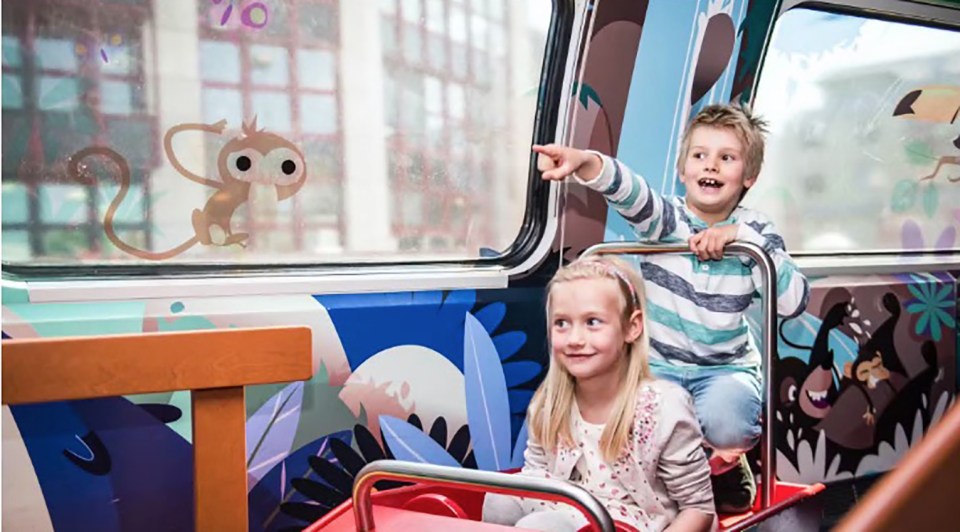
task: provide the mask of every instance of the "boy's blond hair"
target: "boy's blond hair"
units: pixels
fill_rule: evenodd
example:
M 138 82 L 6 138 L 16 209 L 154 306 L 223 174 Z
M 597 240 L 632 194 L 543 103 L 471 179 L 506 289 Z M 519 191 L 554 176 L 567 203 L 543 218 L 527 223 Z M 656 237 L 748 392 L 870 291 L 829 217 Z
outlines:
M 615 281 L 620 291 L 621 323 L 624 328 L 635 311 L 641 311 L 642 331 L 638 339 L 627 345 L 623 355 L 627 358 L 618 394 L 600 439 L 600 450 L 604 459 L 612 464 L 627 448 L 635 416 L 637 392 L 642 381 L 650 378 L 648 359 L 649 342 L 646 327 L 643 283 L 636 270 L 624 261 L 613 257 L 590 257 L 580 259 L 559 270 L 549 284 L 547 290 L 547 305 L 548 335 L 550 330 L 550 309 L 552 288 L 559 283 L 588 279 L 609 279 Z M 529 434 L 548 452 L 555 452 L 561 443 L 571 446 L 574 442 L 570 424 L 575 394 L 575 379 L 563 366 L 551 357 L 547 376 L 534 395 L 529 408 Z
M 733 130 L 743 145 L 744 153 L 744 178 L 749 180 L 757 177 L 759 173 L 763 162 L 765 145 L 764 136 L 767 132 L 768 125 L 766 121 L 752 114 L 748 107 L 730 104 L 714 104 L 705 107 L 690 121 L 684 133 L 680 150 L 678 154 L 677 168 L 682 174 L 685 161 L 689 150 L 692 133 L 697 127 L 704 126 L 729 129 Z

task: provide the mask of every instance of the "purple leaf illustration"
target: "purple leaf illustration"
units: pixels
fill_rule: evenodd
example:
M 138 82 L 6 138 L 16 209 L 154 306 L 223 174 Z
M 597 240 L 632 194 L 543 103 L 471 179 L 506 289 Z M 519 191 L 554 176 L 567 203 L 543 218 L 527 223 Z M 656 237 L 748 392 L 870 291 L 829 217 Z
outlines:
M 480 322 L 468 312 L 464 324 L 464 369 L 467 418 L 473 440 L 473 448 L 479 469 L 500 471 L 509 467 L 511 455 L 511 437 L 510 408 L 505 378 L 498 352 L 491 338 Z
M 461 467 L 460 463 L 455 459 L 442 447 L 428 435 L 407 422 L 391 416 L 381 415 L 379 418 L 384 438 L 390 450 L 397 459 L 406 461 L 431 464 L 442 465 L 453 467 Z
M 901 231 L 901 245 L 903 250 L 921 250 L 927 248 L 921 227 L 914 220 L 908 219 L 903 224 Z M 956 229 L 952 225 L 945 228 L 938 237 L 933 247 L 936 250 L 952 249 L 956 240 Z
M 299 422 L 303 392 L 303 382 L 294 382 L 284 388 L 270 399 L 255 413 L 246 422 L 247 460 L 247 472 L 254 481 L 248 484 L 249 489 L 277 464 L 290 453 Z
M 522 425 L 515 443 L 510 466 L 513 468 L 519 468 L 523 466 L 524 462 L 524 452 L 527 446 L 528 434 L 528 426 L 526 420 Z

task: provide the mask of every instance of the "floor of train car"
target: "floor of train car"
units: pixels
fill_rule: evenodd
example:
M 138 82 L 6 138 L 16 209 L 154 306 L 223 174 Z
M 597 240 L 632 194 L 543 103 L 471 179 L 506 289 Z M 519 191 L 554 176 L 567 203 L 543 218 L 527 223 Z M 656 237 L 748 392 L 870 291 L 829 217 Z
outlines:
M 823 523 L 821 527 L 822 532 L 831 530 L 856 503 L 862 499 L 873 485 L 882 478 L 882 474 L 869 477 L 827 484 L 826 489 L 818 495 L 823 501 Z

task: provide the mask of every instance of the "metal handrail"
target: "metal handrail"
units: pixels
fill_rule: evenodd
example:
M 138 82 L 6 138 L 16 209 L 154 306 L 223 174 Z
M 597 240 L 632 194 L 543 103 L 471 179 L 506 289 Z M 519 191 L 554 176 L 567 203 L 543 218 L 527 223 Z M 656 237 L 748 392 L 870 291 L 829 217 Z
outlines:
M 773 444 L 773 421 L 775 414 L 775 395 L 773 391 L 773 365 L 777 357 L 775 334 L 777 322 L 776 303 L 776 269 L 773 260 L 763 248 L 753 243 L 739 241 L 730 243 L 725 247 L 724 252 L 749 257 L 755 261 L 761 274 L 761 302 L 762 316 L 761 320 L 762 364 L 764 400 L 763 433 L 761 439 L 761 508 L 768 508 L 773 498 L 773 480 L 776 476 L 775 448 Z M 669 245 L 647 244 L 632 242 L 605 242 L 590 247 L 583 252 L 581 256 L 605 254 L 634 254 L 691 253 L 688 244 Z
M 614 522 L 604 506 L 592 495 L 582 488 L 560 480 L 469 469 L 393 460 L 376 460 L 364 466 L 354 480 L 352 496 L 357 532 L 369 532 L 375 529 L 372 506 L 371 489 L 375 482 L 386 479 L 437 485 L 452 485 L 472 491 L 489 492 L 528 497 L 571 504 L 581 510 L 594 529 L 604 532 L 615 532 Z

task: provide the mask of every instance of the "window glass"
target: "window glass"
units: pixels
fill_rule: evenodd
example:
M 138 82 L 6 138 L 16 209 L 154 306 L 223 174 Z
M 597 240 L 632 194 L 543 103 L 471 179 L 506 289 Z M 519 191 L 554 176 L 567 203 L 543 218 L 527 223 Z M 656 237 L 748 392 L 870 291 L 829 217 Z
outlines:
M 73 40 L 49 38 L 38 38 L 35 43 L 35 56 L 38 66 L 43 69 L 50 70 L 59 70 L 72 72 L 77 70 L 78 62 L 78 47 L 83 45 L 76 45 Z
M 128 115 L 131 114 L 133 107 L 133 90 L 129 83 L 117 81 L 110 81 L 104 80 L 101 84 L 101 108 L 104 113 Z
M 955 235 L 960 220 L 960 121 L 956 121 L 960 100 L 960 32 L 850 15 L 795 9 L 784 14 L 777 23 L 757 91 L 755 110 L 771 123 L 763 170 L 755 188 L 745 197 L 745 203 L 772 215 L 792 250 L 806 252 L 960 249 Z
M 2 108 L 12 108 L 17 109 L 22 108 L 24 104 L 22 88 L 20 77 L 14 74 L 4 74 L 2 81 L 2 94 L 0 94 L 0 98 L 2 98 Z
M 292 131 L 291 103 L 290 96 L 284 93 L 275 92 L 255 91 L 252 96 L 252 114 L 258 118 L 258 126 L 271 131 L 284 133 Z
M 246 264 L 458 260 L 479 259 L 481 249 L 508 250 L 519 233 L 527 203 L 525 197 L 496 197 L 500 183 L 526 182 L 538 92 L 548 27 L 551 0 L 516 0 L 524 6 L 507 10 L 503 1 L 405 0 L 266 0 L 259 2 L 112 0 L 4 0 L 2 100 L 4 134 L 2 140 L 4 262 L 31 264 L 142 264 L 155 259 L 176 263 Z M 111 225 L 121 240 L 154 255 L 146 259 L 124 252 L 107 236 L 104 225 Z M 200 243 L 178 256 L 162 254 L 195 237 Z M 74 156 L 80 156 L 79 175 L 69 173 Z M 514 43 L 505 35 L 531 35 Z M 116 210 L 109 208 L 119 194 L 124 196 Z M 368 28 L 361 36 L 346 28 Z
M 288 85 L 289 81 L 287 51 L 284 47 L 255 45 L 250 47 L 251 71 L 251 78 L 258 84 L 283 87 Z
M 3 183 L 2 188 L 2 219 L 4 224 L 17 223 L 25 223 L 29 221 L 28 204 L 28 191 L 25 186 L 17 183 Z
M 306 50 L 302 49 L 297 52 L 300 84 L 304 88 L 327 90 L 332 91 L 336 89 L 336 60 L 333 52 L 322 50 Z
M 15 68 L 21 66 L 21 62 L 19 40 L 14 37 L 4 35 L 2 38 L 2 65 Z
M 304 95 L 301 99 L 301 119 L 304 131 L 309 133 L 326 134 L 335 134 L 338 128 L 337 115 L 337 103 L 333 95 Z
M 205 81 L 239 83 L 241 78 L 241 71 L 239 51 L 238 46 L 230 42 L 202 41 L 200 45 L 200 77 Z

